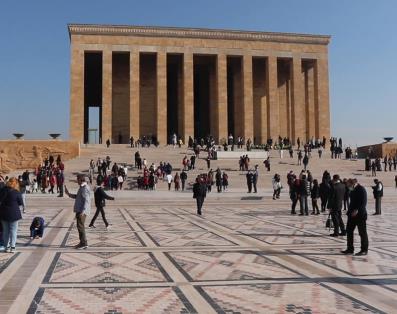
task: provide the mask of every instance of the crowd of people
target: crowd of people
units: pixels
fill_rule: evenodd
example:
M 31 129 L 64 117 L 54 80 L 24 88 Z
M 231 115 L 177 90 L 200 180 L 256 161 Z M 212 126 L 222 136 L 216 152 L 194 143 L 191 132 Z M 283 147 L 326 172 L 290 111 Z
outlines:
M 55 194 L 55 190 L 61 198 L 64 193 L 69 197 L 75 199 L 74 209 L 80 241 L 76 248 L 83 249 L 88 246 L 85 230 L 85 221 L 90 212 L 91 202 L 91 186 L 95 182 L 94 196 L 96 211 L 88 226 L 93 229 L 97 218 L 100 214 L 107 230 L 110 226 L 104 211 L 106 200 L 115 200 L 104 191 L 123 189 L 129 177 L 127 163 L 112 162 L 110 156 L 89 160 L 88 175 L 78 175 L 77 180 L 79 187 L 77 194 L 70 193 L 66 186 L 64 192 L 64 175 L 65 167 L 60 157 L 50 156 L 31 173 L 27 170 L 19 177 L 0 180 L 0 214 L 2 235 L 0 244 L 7 252 L 14 252 L 17 234 L 18 222 L 22 217 L 20 207 L 23 213 L 26 209 L 26 194 L 39 192 Z M 303 144 L 298 137 L 296 150 L 294 150 L 288 138 L 280 138 L 275 143 L 269 141 L 265 149 L 266 157 L 264 161 L 265 168 L 270 172 L 270 149 L 279 150 L 279 157 L 283 159 L 283 151 L 287 150 L 291 159 L 296 151 L 299 165 L 303 168 L 300 173 L 288 172 L 286 178 L 291 205 L 290 212 L 292 216 L 298 214 L 302 216 L 317 215 L 328 211 L 333 228 L 332 237 L 347 236 L 348 245 L 344 253 L 349 254 L 354 251 L 352 239 L 354 228 L 358 227 L 362 243 L 359 255 L 365 255 L 368 250 L 368 241 L 365 222 L 367 217 L 366 208 L 367 198 L 365 190 L 355 179 L 349 178 L 341 179 L 338 174 L 331 175 L 328 171 L 324 171 L 321 178 L 315 179 L 309 169 L 309 161 L 312 157 L 312 150 L 316 148 L 320 159 L 326 146 L 326 139 L 312 139 Z M 185 154 L 181 161 L 181 170 L 176 171 L 169 161 L 160 161 L 157 166 L 154 162 L 149 165 L 146 159 L 141 157 L 139 150 L 134 153 L 132 172 L 137 176 L 128 181 L 130 189 L 134 187 L 140 190 L 155 190 L 158 183 L 163 180 L 168 186 L 168 190 L 181 191 L 191 189 L 197 204 L 197 214 L 202 216 L 202 209 L 205 198 L 215 185 L 218 193 L 228 191 L 229 181 L 228 174 L 218 166 L 215 171 L 210 167 L 216 147 L 212 136 L 200 140 L 189 138 L 188 145 L 194 154 Z M 239 159 L 239 170 L 245 172 L 248 193 L 258 193 L 259 164 L 251 168 L 249 154 L 244 154 Z M 380 159 L 372 160 L 367 158 L 365 162 L 365 170 L 379 171 L 396 170 L 397 157 L 388 156 L 383 159 L 384 169 L 382 168 Z M 375 203 L 375 215 L 382 215 L 381 202 L 383 195 L 383 183 L 376 178 L 372 187 Z M 32 239 L 43 237 L 45 223 L 43 217 L 35 217 L 30 227 Z M 272 197 L 275 201 L 280 199 L 283 187 L 281 175 L 276 173 L 271 177 Z M 204 150 L 208 171 L 200 173 L 194 172 L 194 183 L 189 183 L 188 178 L 196 168 L 196 163 Z M 330 138 L 331 158 L 340 159 L 342 152 L 342 139 Z M 350 147 L 345 147 L 345 159 L 353 159 L 353 153 Z M 131 139 L 131 147 L 139 147 L 145 141 Z M 242 137 L 237 137 L 237 146 L 242 147 L 246 143 Z M 173 146 L 181 144 L 175 134 L 171 140 Z M 234 138 L 230 134 L 227 144 L 235 145 Z M 347 224 L 343 218 L 343 212 L 347 213 Z M 249 138 L 246 142 L 251 145 Z M 395 179 L 397 189 L 397 175 Z

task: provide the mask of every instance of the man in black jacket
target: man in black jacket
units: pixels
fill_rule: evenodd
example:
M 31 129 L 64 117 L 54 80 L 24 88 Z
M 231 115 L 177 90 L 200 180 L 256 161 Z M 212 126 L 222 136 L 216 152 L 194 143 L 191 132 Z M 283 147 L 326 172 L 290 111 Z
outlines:
M 106 204 L 104 199 L 110 200 L 114 200 L 114 197 L 112 197 L 106 194 L 101 185 L 102 185 L 103 181 L 103 177 L 98 175 L 97 180 L 97 188 L 95 189 L 94 196 L 96 208 L 96 211 L 89 225 L 89 228 L 95 228 L 94 224 L 100 212 L 105 225 L 107 230 L 108 230 L 109 226 L 109 224 L 105 216 L 104 208 Z
M 368 251 L 368 237 L 366 227 L 367 214 L 366 210 L 367 200 L 367 193 L 364 187 L 359 184 L 356 179 L 350 179 L 346 182 L 350 191 L 350 201 L 349 208 L 347 214 L 348 218 L 347 225 L 347 249 L 340 253 L 347 254 L 354 254 L 354 231 L 356 226 L 358 227 L 358 231 L 361 239 L 361 248 L 360 252 L 356 253 L 355 256 L 367 255 Z
M 383 184 L 378 179 L 374 179 L 375 186 L 372 186 L 374 198 L 375 198 L 375 213 L 372 215 L 380 215 L 381 213 L 381 200 L 383 196 Z
M 328 203 L 328 208 L 330 212 L 334 227 L 334 233 L 329 235 L 333 237 L 337 237 L 340 235 L 345 236 L 346 232 L 343 220 L 341 214 L 343 202 L 345 194 L 345 185 L 341 181 L 339 175 L 335 174 L 333 177 L 330 193 L 330 197 Z M 340 228 L 340 233 L 338 232 Z
M 206 192 L 207 190 L 205 182 L 199 177 L 197 177 L 196 180 L 195 184 L 193 186 L 193 198 L 197 199 L 196 200 L 197 206 L 197 214 L 200 215 L 203 213 L 201 211 L 203 203 L 206 196 Z

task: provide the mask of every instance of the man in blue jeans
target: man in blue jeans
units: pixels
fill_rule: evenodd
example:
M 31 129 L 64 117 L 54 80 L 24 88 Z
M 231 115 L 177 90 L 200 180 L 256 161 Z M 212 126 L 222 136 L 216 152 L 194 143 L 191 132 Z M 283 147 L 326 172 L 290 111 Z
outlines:
M 75 247 L 75 249 L 85 249 L 88 247 L 85 230 L 85 221 L 88 214 L 89 216 L 91 205 L 91 192 L 89 187 L 86 181 L 86 177 L 80 173 L 77 177 L 77 182 L 79 185 L 79 189 L 76 195 L 69 192 L 65 186 L 65 193 L 71 198 L 75 199 L 74 207 L 74 211 L 76 215 L 76 223 L 79 235 L 80 242 Z

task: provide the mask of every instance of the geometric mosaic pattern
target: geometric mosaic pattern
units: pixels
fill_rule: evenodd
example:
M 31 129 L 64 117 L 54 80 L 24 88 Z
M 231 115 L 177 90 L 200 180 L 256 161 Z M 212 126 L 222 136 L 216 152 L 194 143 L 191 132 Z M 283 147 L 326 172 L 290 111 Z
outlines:
M 264 256 L 249 252 L 226 252 L 213 251 L 209 252 L 189 252 L 167 253 L 174 262 L 184 273 L 190 280 L 201 281 L 228 280 L 228 281 L 245 280 L 270 279 L 279 278 L 300 278 L 301 276 L 272 261 Z
M 135 288 L 105 287 L 103 288 L 47 288 L 40 291 L 30 309 L 31 312 L 47 314 L 50 313 L 140 313 L 192 313 L 196 311 L 186 299 L 180 297 L 181 295 L 177 288 L 167 287 Z
M 178 247 L 211 246 L 225 246 L 236 245 L 232 242 L 227 240 L 222 237 L 210 232 L 204 231 L 182 231 L 180 232 L 149 232 L 148 234 L 151 238 L 158 246 L 165 247 L 170 247 L 174 246 Z
M 309 283 L 295 284 L 281 284 L 274 283 L 270 284 L 246 285 L 222 286 L 208 286 L 199 288 L 203 295 L 207 295 L 207 298 L 218 313 L 294 313 L 345 313 L 347 308 L 349 313 L 379 313 L 376 309 L 329 290 L 321 285 Z M 317 300 L 322 300 L 321 304 Z
M 79 252 L 77 253 L 58 253 L 53 269 L 50 269 L 46 281 L 52 283 L 109 283 L 142 282 L 162 282 L 167 281 L 163 273 L 159 271 L 158 262 L 151 253 L 131 253 L 109 252 Z

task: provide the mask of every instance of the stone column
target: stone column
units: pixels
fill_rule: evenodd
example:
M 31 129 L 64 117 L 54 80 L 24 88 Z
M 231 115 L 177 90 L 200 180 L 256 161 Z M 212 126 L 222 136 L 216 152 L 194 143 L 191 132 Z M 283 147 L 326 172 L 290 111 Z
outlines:
M 190 135 L 194 139 L 194 97 L 193 74 L 193 54 L 190 52 L 185 52 L 183 59 L 183 107 L 181 111 L 182 117 L 182 130 L 181 135 L 183 138 L 185 144 L 186 144 Z
M 167 140 L 167 59 L 166 52 L 160 51 L 157 54 L 157 92 L 156 125 L 156 133 L 157 139 L 161 145 L 166 145 L 168 141 Z
M 330 136 L 330 119 L 329 96 L 329 89 L 328 58 L 321 58 L 316 60 L 315 67 L 315 79 L 316 111 L 316 137 L 322 138 L 324 136 L 328 139 Z
M 243 127 L 244 125 L 243 135 L 246 141 L 250 138 L 253 143 L 254 126 L 253 128 L 254 123 L 253 118 L 253 95 L 252 72 L 252 55 L 244 55 L 243 58 L 243 120 Z
M 71 70 L 70 93 L 70 125 L 69 136 L 71 140 L 76 141 L 83 143 L 84 141 L 84 105 L 85 107 L 84 100 L 84 51 L 76 48 L 72 46 L 71 53 Z
M 139 81 L 140 75 L 140 71 L 139 62 L 140 64 L 139 55 L 139 51 L 131 51 L 130 54 L 130 136 L 133 136 L 135 141 L 139 138 L 140 134 L 140 94 L 139 90 L 140 80 Z
M 220 139 L 225 139 L 227 142 L 228 132 L 228 119 L 227 96 L 227 62 L 225 54 L 219 54 L 217 57 L 216 79 L 217 99 L 217 107 L 215 111 L 216 118 L 215 119 L 217 122 L 215 136 L 219 144 Z
M 302 62 L 300 57 L 293 57 L 292 66 L 292 117 L 291 121 L 292 127 L 292 141 L 294 145 L 298 137 L 304 142 L 307 140 L 305 131 L 306 127 L 305 118 L 304 90 L 304 79 L 302 75 Z
M 103 51 L 102 78 L 102 143 L 105 143 L 108 139 L 111 140 L 112 138 L 112 52 L 109 48 Z
M 267 89 L 267 101 L 268 99 L 267 108 L 268 110 L 267 115 L 268 137 L 273 139 L 273 142 L 277 140 L 280 132 L 279 123 L 279 111 L 278 90 L 277 92 L 278 84 L 277 61 L 277 57 L 273 56 L 269 56 L 267 59 L 266 75 Z

